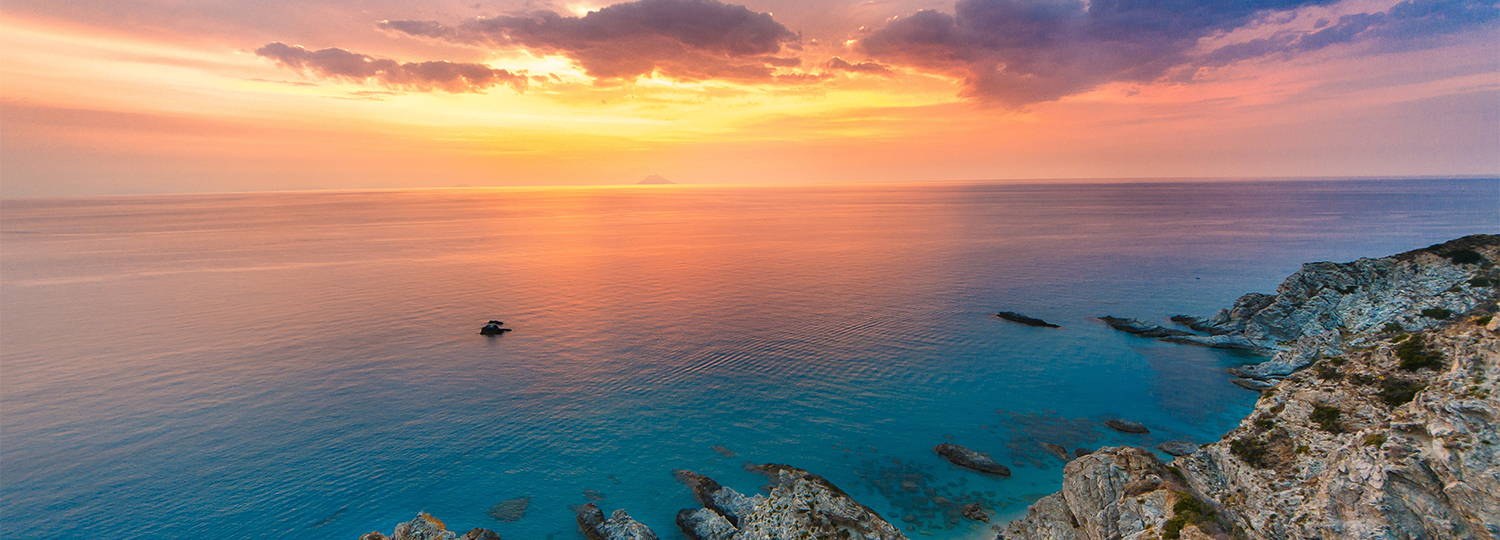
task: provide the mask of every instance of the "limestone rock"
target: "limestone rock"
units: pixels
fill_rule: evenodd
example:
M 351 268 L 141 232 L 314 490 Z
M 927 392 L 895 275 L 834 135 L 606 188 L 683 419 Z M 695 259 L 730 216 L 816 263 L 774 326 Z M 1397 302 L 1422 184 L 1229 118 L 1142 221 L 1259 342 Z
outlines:
M 1117 330 L 1145 337 L 1158 338 L 1174 336 L 1189 336 L 1194 334 L 1185 331 L 1165 328 L 1159 325 L 1135 319 L 1104 316 L 1099 319 Z
M 390 540 L 456 540 L 456 534 L 447 530 L 444 523 L 424 511 L 411 521 L 397 525 Z
M 1071 462 L 1065 467 L 1063 489 L 1034 503 L 1024 518 L 1011 522 L 1003 533 L 1006 540 L 1100 540 L 1109 538 L 1132 539 L 1154 538 L 1171 516 L 1172 501 L 1179 486 L 1171 481 L 1169 471 L 1150 451 L 1129 447 L 1105 447 Z
M 797 468 L 776 464 L 769 464 L 756 468 L 771 480 L 768 494 L 747 497 L 704 476 L 684 471 L 678 472 L 677 477 L 690 487 L 704 508 L 681 510 L 676 521 L 687 537 L 694 540 L 760 540 L 783 539 L 832 540 L 906 540 L 905 536 L 877 513 L 861 504 L 822 477 Z
M 1181 538 L 1242 538 L 1262 540 L 1469 538 L 1492 540 L 1500 536 L 1500 338 L 1473 318 L 1500 310 L 1492 283 L 1500 236 L 1474 236 L 1395 256 L 1343 264 L 1319 263 L 1306 265 L 1273 295 L 1246 295 L 1211 319 L 1173 318 L 1198 331 L 1241 339 L 1276 353 L 1271 361 L 1242 371 L 1245 375 L 1280 381 L 1264 388 L 1252 414 L 1222 439 L 1177 458 L 1166 472 L 1144 449 L 1102 449 L 1065 466 L 1063 489 L 1032 504 L 1026 517 L 1010 522 L 1005 539 L 1089 540 L 1158 538 L 1157 532 L 1178 531 Z M 1437 359 L 1431 363 L 1409 362 L 1414 358 Z
M 616 509 L 607 520 L 600 509 L 591 502 L 582 506 L 577 512 L 577 521 L 581 529 L 590 540 L 657 540 L 655 533 L 648 527 L 634 520 L 622 509 Z
M 934 448 L 936 453 L 953 464 L 979 471 L 1004 476 L 1010 476 L 1011 472 L 1008 468 L 995 462 L 988 454 L 979 452 L 951 443 L 943 443 Z
M 419 513 L 418 517 L 409 522 L 398 524 L 392 536 L 388 537 L 378 531 L 374 531 L 361 536 L 360 540 L 502 540 L 498 534 L 488 529 L 476 528 L 472 529 L 462 536 L 458 536 L 453 532 L 447 530 L 443 522 L 427 513 Z
M 1199 445 L 1186 441 L 1168 441 L 1158 445 L 1157 448 L 1167 454 L 1174 456 L 1184 456 L 1193 454 L 1199 449 Z

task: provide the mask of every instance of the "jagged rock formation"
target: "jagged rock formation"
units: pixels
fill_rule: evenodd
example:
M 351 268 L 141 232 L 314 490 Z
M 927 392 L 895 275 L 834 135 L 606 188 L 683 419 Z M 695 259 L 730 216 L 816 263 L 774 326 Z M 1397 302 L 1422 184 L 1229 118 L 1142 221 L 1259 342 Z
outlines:
M 658 540 L 656 534 L 648 527 L 631 518 L 623 509 L 616 509 L 607 520 L 600 509 L 594 503 L 588 503 L 577 509 L 577 521 L 580 528 L 590 540 Z
M 1045 497 L 1031 506 L 1026 517 L 1011 522 L 1001 536 L 1008 540 L 1102 540 L 1112 538 L 1126 540 L 1156 538 L 1173 515 L 1173 504 L 1191 497 L 1183 491 L 1187 488 L 1152 452 L 1132 447 L 1105 447 L 1071 462 L 1064 468 L 1064 483 L 1061 491 Z
M 1489 263 L 1500 255 L 1500 235 L 1474 235 L 1415 251 L 1377 259 L 1364 258 L 1350 263 L 1319 262 L 1306 264 L 1279 286 L 1276 295 L 1252 293 L 1240 297 L 1233 307 L 1206 319 L 1176 316 L 1174 319 L 1210 336 L 1174 336 L 1169 341 L 1219 347 L 1255 349 L 1274 353 L 1272 360 L 1236 371 L 1237 375 L 1257 379 L 1282 378 L 1324 356 L 1338 355 L 1345 336 L 1381 332 L 1389 325 L 1398 325 L 1403 332 L 1436 327 L 1453 314 L 1468 312 L 1495 294 L 1494 271 Z
M 1110 316 L 1102 316 L 1100 320 L 1117 330 L 1145 337 L 1155 338 L 1194 335 L 1190 332 L 1167 328 L 1151 323 L 1137 319 L 1121 318 Z
M 1103 449 L 1066 466 L 1063 490 L 1034 503 L 1025 518 L 1011 522 L 1003 536 L 1007 539 L 1047 539 L 1246 538 L 1251 540 L 1500 538 L 1500 401 L 1495 386 L 1500 373 L 1500 326 L 1492 279 L 1499 236 L 1476 236 L 1383 259 L 1365 259 L 1344 265 L 1314 263 L 1286 281 L 1276 296 L 1250 295 L 1209 321 L 1188 320 L 1200 331 L 1229 330 L 1225 335 L 1266 347 L 1266 341 L 1295 336 L 1295 343 L 1281 344 L 1270 369 L 1250 373 L 1275 374 L 1280 381 L 1263 392 L 1252 414 L 1221 440 L 1175 459 L 1165 476 L 1145 450 Z M 1163 482 L 1143 492 L 1158 477 Z
M 769 540 L 773 539 L 830 540 L 907 540 L 903 534 L 872 510 L 857 502 L 824 478 L 801 469 L 779 464 L 768 464 L 756 468 L 770 479 L 770 491 L 765 495 L 745 496 L 704 476 L 686 471 L 676 471 L 678 478 L 691 489 L 703 508 L 682 510 L 677 517 L 677 523 L 687 537 L 694 540 Z
M 1255 412 L 1222 440 L 1176 462 L 1195 490 L 1225 506 L 1224 515 L 1256 539 L 1373 538 L 1494 538 L 1500 534 L 1500 402 L 1493 391 L 1500 372 L 1500 341 L 1493 332 L 1460 322 L 1447 330 L 1425 332 L 1401 341 L 1419 340 L 1428 353 L 1442 354 L 1441 366 L 1404 370 L 1400 344 L 1386 340 L 1317 362 L 1314 369 L 1291 376 L 1258 401 Z
M 488 529 L 474 528 L 462 536 L 447 530 L 444 522 L 422 511 L 413 521 L 397 524 L 392 536 L 388 537 L 377 531 L 368 533 L 362 536 L 360 540 L 502 540 L 498 534 Z

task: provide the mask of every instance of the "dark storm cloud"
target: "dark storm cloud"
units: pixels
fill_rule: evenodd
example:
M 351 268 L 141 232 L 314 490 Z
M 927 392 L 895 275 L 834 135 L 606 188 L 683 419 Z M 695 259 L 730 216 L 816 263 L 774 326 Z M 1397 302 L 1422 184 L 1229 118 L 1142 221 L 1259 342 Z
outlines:
M 742 6 L 728 5 L 712 0 L 642 0 L 613 5 L 580 17 L 566 16 L 550 11 L 470 20 L 456 25 L 447 25 L 434 21 L 402 20 L 381 22 L 379 27 L 395 32 L 459 44 L 501 48 L 521 48 L 546 54 L 562 54 L 573 60 L 595 79 L 632 79 L 658 71 L 677 79 L 706 79 L 772 80 L 775 67 L 788 65 L 795 60 L 772 57 L 798 37 L 766 13 L 753 12 Z
M 361 82 L 373 81 L 389 87 L 417 91 L 441 90 L 452 93 L 477 93 L 500 84 L 509 84 L 519 92 L 525 89 L 528 81 L 524 75 L 491 68 L 483 64 L 440 61 L 399 63 L 390 59 L 377 58 L 332 47 L 311 52 L 300 46 L 289 46 L 278 42 L 266 45 L 255 51 L 258 56 L 270 59 L 283 66 L 325 78 L 342 79 Z
M 887 66 L 874 62 L 869 62 L 851 63 L 839 57 L 833 57 L 822 66 L 829 69 L 863 73 L 884 74 L 888 74 L 892 71 Z
M 1115 81 L 1150 81 L 1163 77 L 1171 68 L 1196 63 L 1189 55 L 1202 37 L 1239 28 L 1268 15 L 1306 6 L 1331 4 L 1337 0 L 1094 0 L 1086 4 L 1077 0 L 959 0 L 952 15 L 927 9 L 891 22 L 858 42 L 862 51 L 879 61 L 965 77 L 964 96 L 1010 106 L 1053 100 Z M 1413 0 L 1394 7 L 1389 13 L 1352 15 L 1315 32 L 1297 36 L 1284 36 L 1226 47 L 1215 61 L 1221 63 L 1300 47 L 1304 50 L 1352 40 L 1380 28 L 1378 37 L 1395 40 L 1427 36 L 1487 22 L 1475 22 L 1481 15 L 1493 20 L 1494 5 L 1470 0 Z

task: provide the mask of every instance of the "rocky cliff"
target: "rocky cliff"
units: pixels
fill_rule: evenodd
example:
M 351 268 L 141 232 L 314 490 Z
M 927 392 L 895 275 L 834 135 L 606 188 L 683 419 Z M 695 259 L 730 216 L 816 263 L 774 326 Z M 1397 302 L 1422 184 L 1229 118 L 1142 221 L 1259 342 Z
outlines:
M 1387 258 L 1305 265 L 1272 295 L 1245 295 L 1233 307 L 1207 319 L 1177 318 L 1208 335 L 1197 344 L 1230 343 L 1274 352 L 1271 361 L 1239 373 L 1279 382 L 1263 392 L 1252 414 L 1223 438 L 1165 466 L 1149 451 L 1108 447 L 1066 466 L 1063 490 L 1034 503 L 1025 518 L 1009 523 L 1003 538 L 1074 540 L 1204 538 L 1293 539 L 1493 539 L 1500 535 L 1500 403 L 1494 388 L 1500 373 L 1500 318 L 1496 318 L 1495 267 L 1500 236 L 1475 236 Z

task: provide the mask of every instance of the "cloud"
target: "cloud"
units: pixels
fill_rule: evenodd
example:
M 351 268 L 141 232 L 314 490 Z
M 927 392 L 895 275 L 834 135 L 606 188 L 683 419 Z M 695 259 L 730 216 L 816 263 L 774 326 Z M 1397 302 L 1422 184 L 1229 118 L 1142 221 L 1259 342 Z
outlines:
M 1440 36 L 1493 25 L 1500 20 L 1500 7 L 1493 3 L 1464 0 L 1408 0 L 1392 7 L 1389 11 L 1376 13 L 1360 13 L 1342 16 L 1337 22 L 1320 20 L 1313 31 L 1286 31 L 1267 37 L 1221 47 L 1204 55 L 1199 65 L 1215 67 L 1264 56 L 1284 56 L 1321 49 L 1333 45 L 1367 42 L 1379 43 L 1390 48 L 1419 46 Z
M 835 56 L 823 65 L 826 68 L 830 69 L 863 73 L 884 74 L 888 74 L 892 72 L 889 67 L 875 62 L 869 62 L 851 63 L 839 57 Z
M 795 64 L 795 59 L 775 58 L 785 44 L 793 44 L 799 37 L 774 20 L 770 14 L 754 12 L 742 6 L 724 4 L 714 0 L 642 0 L 605 7 L 580 17 L 566 16 L 550 11 L 476 19 L 450 26 L 434 21 L 410 20 L 382 21 L 378 26 L 389 31 L 456 44 L 507 49 L 518 48 L 544 54 L 566 55 L 597 80 L 631 80 L 658 72 L 671 78 L 688 80 L 719 79 L 754 81 L 772 80 L 776 68 Z
M 270 59 L 282 66 L 323 78 L 348 80 L 358 82 L 375 82 L 391 88 L 424 92 L 438 90 L 453 93 L 478 93 L 496 85 L 507 84 L 519 91 L 524 91 L 529 83 L 525 74 L 490 68 L 485 64 L 436 61 L 399 63 L 394 60 L 373 57 L 337 48 L 328 48 L 315 51 L 276 42 L 263 46 L 254 52 L 259 56 Z
M 880 61 L 964 78 L 962 96 L 1011 107 L 1052 100 L 1118 81 L 1146 82 L 1159 79 L 1175 67 L 1195 64 L 1193 52 L 1201 38 L 1227 32 L 1300 7 L 1332 4 L 1335 0 L 1090 0 L 958 0 L 953 15 L 927 9 L 895 20 L 859 40 L 856 49 Z M 1426 36 L 1472 25 L 1475 14 L 1494 11 L 1494 5 L 1474 0 L 1409 0 L 1382 14 L 1351 15 L 1318 31 L 1295 37 L 1284 36 L 1234 45 L 1208 55 L 1221 63 L 1297 48 L 1317 48 L 1367 35 L 1396 40 Z

